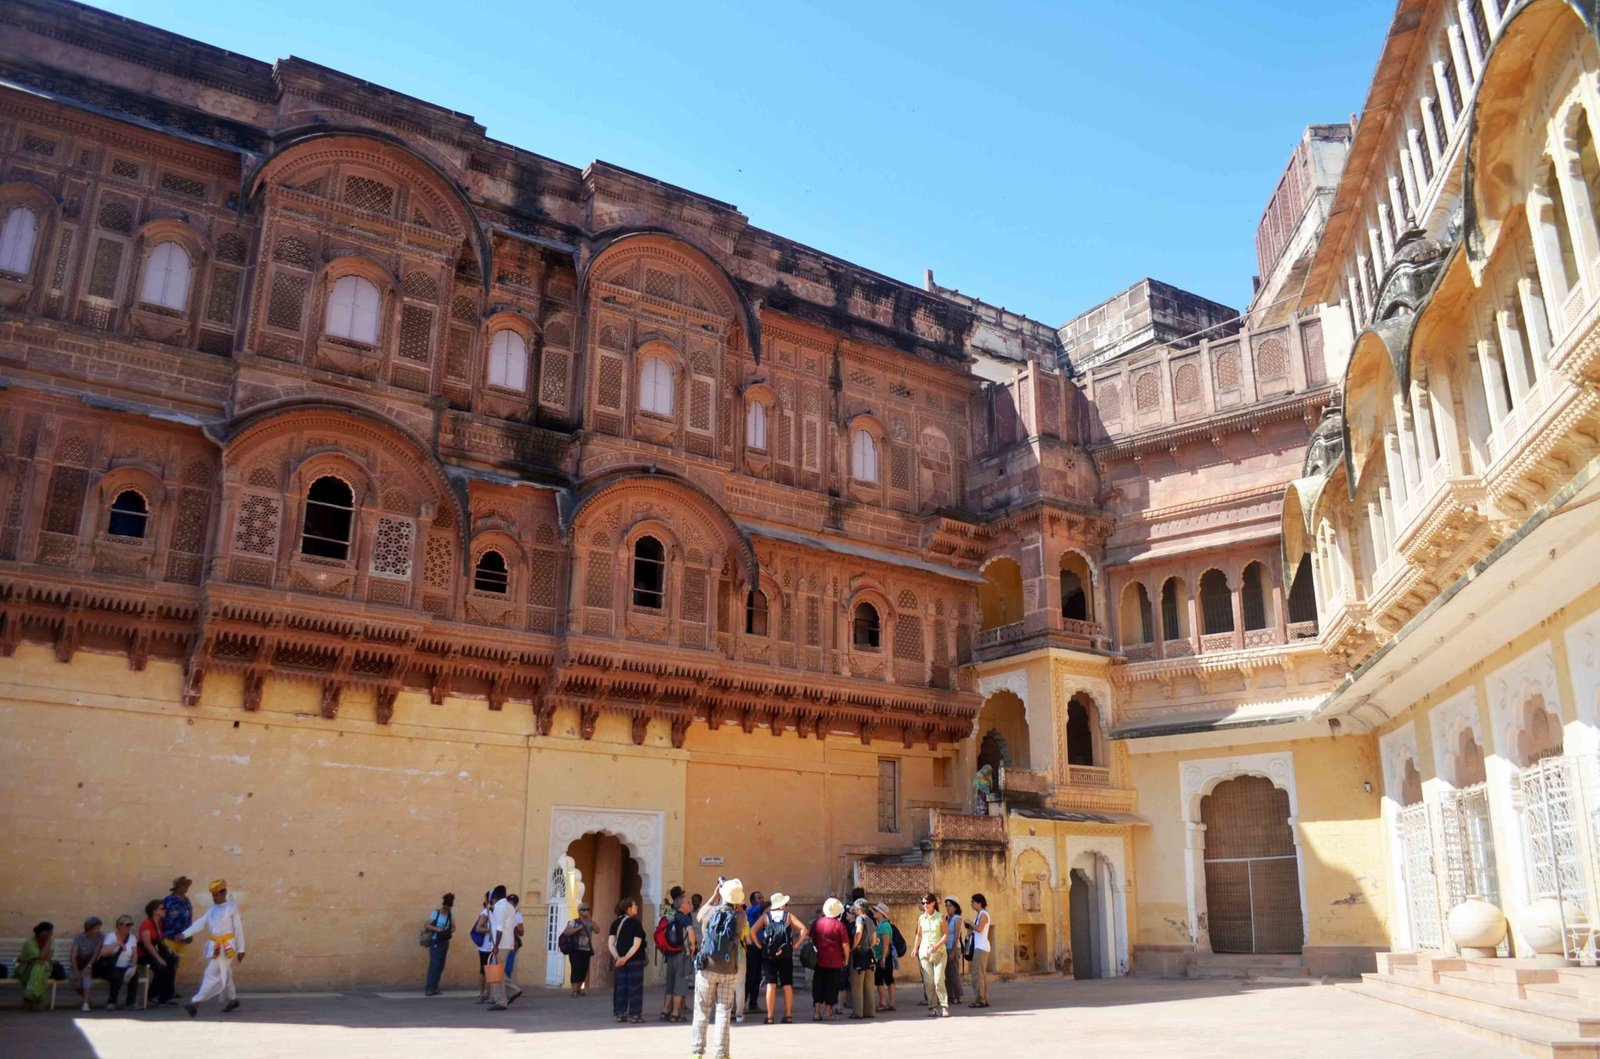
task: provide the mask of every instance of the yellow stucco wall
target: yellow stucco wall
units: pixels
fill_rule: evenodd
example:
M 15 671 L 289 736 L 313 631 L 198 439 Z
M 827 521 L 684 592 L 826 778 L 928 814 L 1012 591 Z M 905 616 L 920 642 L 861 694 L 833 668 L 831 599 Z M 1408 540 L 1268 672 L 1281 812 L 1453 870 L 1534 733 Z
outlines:
M 80 652 L 71 664 L 58 663 L 48 649 L 25 644 L 0 664 L 0 769 L 9 791 L 0 808 L 9 871 L 0 885 L 0 936 L 21 936 L 39 919 L 51 919 L 69 936 L 86 915 L 137 914 L 180 873 L 194 876 L 197 909 L 206 905 L 205 881 L 227 875 L 246 917 L 251 953 L 243 975 L 252 987 L 300 988 L 343 983 L 420 985 L 426 958 L 414 940 L 422 919 L 446 889 L 457 893 L 461 924 L 445 978 L 455 988 L 476 983 L 476 963 L 465 935 L 482 890 L 501 881 L 522 893 L 530 931 L 518 973 L 525 984 L 543 981 L 542 930 L 552 805 L 660 811 L 665 816 L 661 891 L 676 881 L 707 893 L 718 874 L 742 875 L 752 887 L 820 897 L 846 884 L 840 848 L 892 852 L 912 845 L 919 807 L 955 799 L 958 788 L 937 786 L 933 751 L 843 738 L 818 740 L 698 726 L 677 751 L 664 724 L 651 725 L 645 747 L 634 746 L 625 718 L 602 716 L 592 741 L 578 739 L 576 718 L 558 714 L 551 736 L 538 737 L 526 706 L 491 712 L 481 700 L 449 699 L 435 707 L 422 692 L 401 694 L 390 726 L 376 724 L 371 697 L 347 693 L 338 720 L 321 718 L 317 686 L 269 679 L 260 712 L 242 710 L 239 680 L 211 675 L 198 707 L 180 705 L 180 667 L 153 661 L 145 673 L 130 672 L 124 657 Z M 876 808 L 879 756 L 901 761 L 901 831 L 880 835 Z M 724 866 L 699 866 L 706 855 L 724 857 Z M 199 974 L 191 960 L 181 979 Z
M 1379 813 L 1381 772 L 1372 736 L 1342 737 L 1132 755 L 1131 766 L 1140 798 L 1140 812 L 1152 825 L 1134 830 L 1137 945 L 1189 946 L 1186 840 L 1180 783 L 1180 764 L 1192 760 L 1290 751 L 1292 755 L 1298 807 L 1297 825 L 1309 925 L 1309 946 L 1386 946 L 1388 904 Z

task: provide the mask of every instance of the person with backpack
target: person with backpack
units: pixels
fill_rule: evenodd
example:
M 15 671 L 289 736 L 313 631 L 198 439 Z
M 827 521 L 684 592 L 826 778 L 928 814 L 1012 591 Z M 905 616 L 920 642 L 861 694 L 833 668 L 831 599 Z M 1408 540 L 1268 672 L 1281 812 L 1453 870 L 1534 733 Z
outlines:
M 608 933 L 607 948 L 614 962 L 613 1013 L 618 1022 L 643 1023 L 643 978 L 648 956 L 644 927 L 639 920 L 640 903 L 638 898 L 628 897 L 619 901 L 616 910 L 617 915 Z
M 425 984 L 425 996 L 441 995 L 440 982 L 454 928 L 453 913 L 454 893 L 445 893 L 441 900 L 441 904 L 426 920 L 422 930 L 422 942 L 428 949 L 429 960 Z
M 657 925 L 653 939 L 658 952 L 662 954 L 666 967 L 663 1007 L 660 1017 L 663 1022 L 683 1022 L 686 1017 L 683 1012 L 685 998 L 690 986 L 691 960 L 696 942 L 694 920 L 691 914 L 691 897 L 680 892 L 673 905 L 664 912 Z
M 599 928 L 593 920 L 591 906 L 585 902 L 578 905 L 578 916 L 567 924 L 558 938 L 558 950 L 568 957 L 570 965 L 570 980 L 573 998 L 586 995 L 586 987 L 593 950 L 593 937 Z
M 696 917 L 699 945 L 694 961 L 695 979 L 691 1052 L 693 1059 L 706 1059 L 708 1029 L 714 1022 L 716 1047 L 710 1059 L 728 1059 L 732 1024 L 738 1000 L 738 962 L 743 915 L 739 907 L 745 898 L 742 882 L 738 878 L 720 881 L 709 902 L 704 902 Z
M 491 891 L 486 890 L 480 911 L 469 933 L 469 937 L 478 952 L 480 971 L 480 995 L 476 1003 L 487 1003 L 489 999 L 489 988 L 486 975 L 486 968 L 490 955 L 494 952 Z
M 989 955 L 992 950 L 992 919 L 987 910 L 987 902 L 984 894 L 976 893 L 971 896 L 971 905 L 976 911 L 972 920 L 967 923 L 973 943 L 972 968 L 972 988 L 975 998 L 969 1006 L 976 1008 L 986 1008 L 990 1006 L 988 995 L 988 967 Z
M 849 961 L 849 969 L 852 1019 L 876 1018 L 875 989 L 877 929 L 866 900 L 863 896 L 855 900 L 851 907 L 850 926 L 852 938 Z
M 906 941 L 891 920 L 889 907 L 881 902 L 872 908 L 876 921 L 876 942 L 875 947 L 876 967 L 874 977 L 877 993 L 876 1011 L 896 1011 L 894 992 L 895 973 L 906 952 Z
M 785 909 L 791 898 L 784 893 L 776 892 L 771 895 L 767 909 L 752 927 L 752 934 L 757 938 L 762 955 L 762 982 L 765 988 L 767 1024 L 773 1024 L 776 1011 L 777 988 L 782 986 L 784 1005 L 783 1023 L 792 1023 L 794 960 L 795 946 L 807 938 L 806 927 Z

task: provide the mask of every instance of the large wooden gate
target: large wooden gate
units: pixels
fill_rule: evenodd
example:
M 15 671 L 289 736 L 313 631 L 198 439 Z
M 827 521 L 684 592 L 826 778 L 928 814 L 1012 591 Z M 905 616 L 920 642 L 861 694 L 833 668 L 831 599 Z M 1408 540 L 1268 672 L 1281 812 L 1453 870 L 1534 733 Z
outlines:
M 1297 857 L 1289 816 L 1288 794 L 1264 777 L 1244 776 L 1222 782 L 1201 800 L 1201 819 L 1205 826 L 1205 871 L 1207 917 L 1212 950 L 1219 953 L 1300 953 L 1303 945 L 1303 923 Z

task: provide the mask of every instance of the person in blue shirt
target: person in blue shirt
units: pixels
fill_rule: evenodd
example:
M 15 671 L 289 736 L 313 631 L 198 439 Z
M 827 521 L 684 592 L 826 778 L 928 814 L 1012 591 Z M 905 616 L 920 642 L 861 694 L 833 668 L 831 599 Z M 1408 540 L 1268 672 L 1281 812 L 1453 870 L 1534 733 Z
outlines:
M 746 939 L 746 966 L 744 986 L 746 1012 L 760 1012 L 762 966 L 762 958 L 759 941 L 752 933 L 748 933 Z M 765 911 L 764 896 L 758 891 L 753 891 L 749 893 L 745 913 L 748 926 L 753 926 Z
M 180 962 L 188 944 L 182 935 L 193 922 L 193 906 L 187 894 L 192 882 L 188 876 L 181 875 L 173 879 L 169 894 L 162 900 L 161 932 L 171 953 L 170 966 L 165 973 L 169 982 L 175 982 Z

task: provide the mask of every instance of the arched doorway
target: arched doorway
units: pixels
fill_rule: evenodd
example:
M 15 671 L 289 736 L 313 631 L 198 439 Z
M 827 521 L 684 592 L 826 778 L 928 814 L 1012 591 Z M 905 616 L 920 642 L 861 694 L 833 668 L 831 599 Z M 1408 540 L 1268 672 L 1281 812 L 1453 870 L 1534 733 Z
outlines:
M 589 902 L 601 931 L 596 940 L 596 946 L 603 946 L 619 900 L 625 897 L 639 898 L 643 903 L 641 874 L 638 861 L 626 843 L 616 836 L 605 832 L 589 832 L 571 842 L 563 859 L 570 860 L 571 867 L 567 874 L 566 898 L 569 909 L 574 911 L 579 900 Z M 589 985 L 595 989 L 608 988 L 612 980 L 611 969 L 603 958 L 591 962 Z M 547 980 L 556 977 L 556 968 L 566 962 L 555 948 L 552 937 L 550 948 L 552 965 Z M 641 916 L 649 930 L 653 924 L 652 910 L 641 907 Z M 560 966 L 560 974 L 564 980 L 567 968 Z M 562 980 L 558 979 L 553 984 L 560 985 Z
M 1109 976 L 1111 944 L 1106 932 L 1107 914 L 1106 902 L 1110 887 L 1110 868 L 1104 857 L 1094 853 L 1086 853 L 1077 858 L 1070 871 L 1069 909 L 1073 976 L 1077 979 L 1096 979 Z
M 1212 950 L 1218 953 L 1301 953 L 1304 935 L 1297 853 L 1292 829 L 1288 793 L 1265 777 L 1247 775 L 1225 780 L 1201 799 L 1200 812 L 1205 837 L 1204 866 L 1206 911 Z

